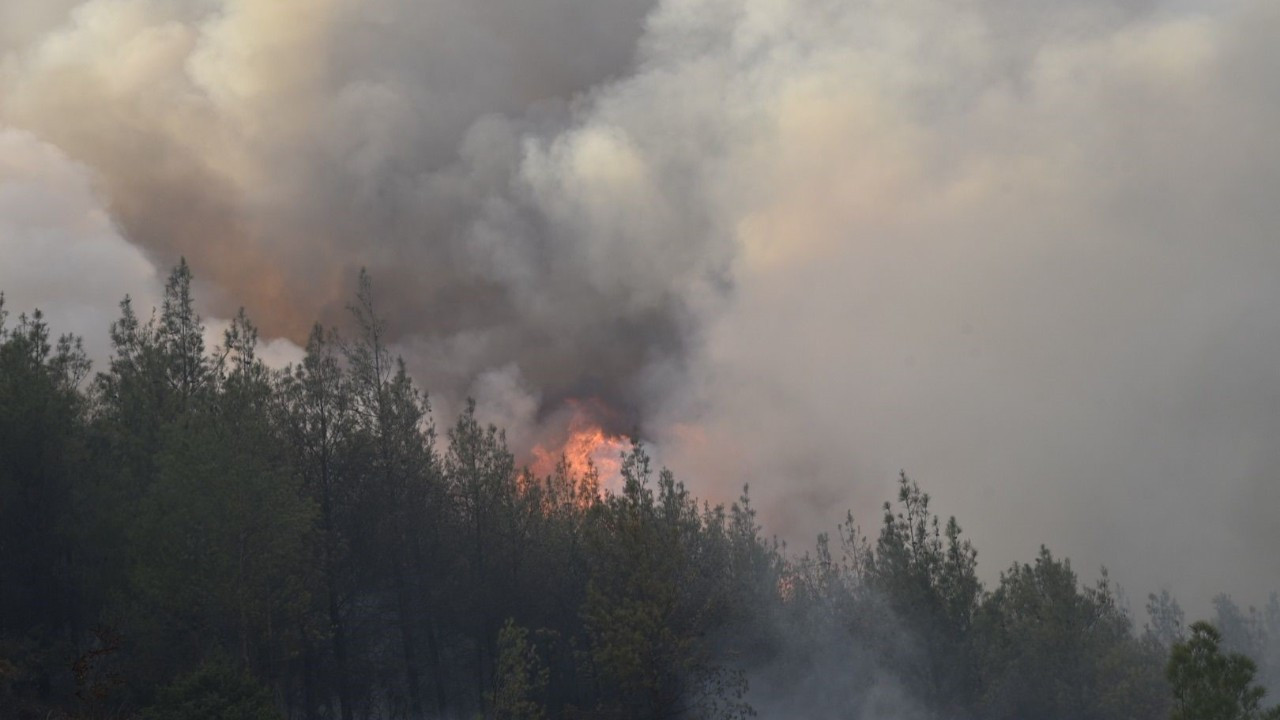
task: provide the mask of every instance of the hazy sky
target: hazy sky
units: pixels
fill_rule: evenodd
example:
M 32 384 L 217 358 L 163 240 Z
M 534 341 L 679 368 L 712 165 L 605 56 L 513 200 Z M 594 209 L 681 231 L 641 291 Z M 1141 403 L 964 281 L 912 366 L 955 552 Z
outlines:
M 192 261 L 213 324 L 243 303 L 272 339 L 271 357 L 287 360 L 312 320 L 338 321 L 358 268 L 367 265 L 405 356 L 447 420 L 468 393 L 525 443 L 566 397 L 600 395 L 656 444 L 662 459 L 702 495 L 729 500 L 749 481 L 769 529 L 801 545 L 852 510 L 871 532 L 899 468 L 916 477 L 974 537 L 987 576 L 1047 544 L 1090 576 L 1105 562 L 1139 606 L 1146 592 L 1168 585 L 1198 610 L 1220 589 L 1259 603 L 1280 578 L 1280 201 L 1280 4 L 1270 1 L 878 0 L 0 0 L 0 284 L 13 310 L 40 306 L 102 356 L 115 304 L 126 291 L 148 303 L 180 254 Z

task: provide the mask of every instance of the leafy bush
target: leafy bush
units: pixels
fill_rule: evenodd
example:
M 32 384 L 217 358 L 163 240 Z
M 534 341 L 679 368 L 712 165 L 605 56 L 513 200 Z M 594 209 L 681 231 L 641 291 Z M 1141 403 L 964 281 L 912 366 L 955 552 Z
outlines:
M 143 720 L 282 720 L 282 716 L 275 706 L 268 690 L 249 675 L 224 661 L 209 661 L 200 666 L 197 670 L 177 680 L 159 691 L 157 702 L 142 714 Z

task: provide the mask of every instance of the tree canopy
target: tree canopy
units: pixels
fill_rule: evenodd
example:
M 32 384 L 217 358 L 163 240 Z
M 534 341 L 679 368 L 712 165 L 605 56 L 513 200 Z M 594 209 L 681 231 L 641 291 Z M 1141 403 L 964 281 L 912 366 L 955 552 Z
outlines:
M 196 311 L 192 272 L 184 261 L 170 274 L 159 309 L 141 316 L 127 297 L 110 329 L 112 356 L 95 376 L 77 338 L 55 337 L 39 311 L 11 319 L 0 295 L 0 718 L 305 718 L 573 718 L 918 717 L 991 719 L 1266 718 L 1254 672 L 1280 669 L 1280 603 L 1243 611 L 1226 595 L 1216 603 L 1218 628 L 1196 622 L 1187 636 L 1180 606 L 1166 591 L 1148 598 L 1149 620 L 1141 632 L 1105 572 L 1096 584 L 1083 584 L 1069 562 L 1044 548 L 987 587 L 977 573 L 978 553 L 956 519 L 937 516 L 928 494 L 903 472 L 870 541 L 851 514 L 807 551 L 795 552 L 764 535 L 748 491 L 725 505 L 700 500 L 638 442 L 621 456 L 622 487 L 604 491 L 597 470 L 562 462 L 544 477 L 521 467 L 502 430 L 484 422 L 473 403 L 438 432 L 428 398 L 389 347 L 370 278 L 361 274 L 345 330 L 315 326 L 300 362 L 277 370 L 261 362 L 256 328 L 242 310 L 215 344 Z

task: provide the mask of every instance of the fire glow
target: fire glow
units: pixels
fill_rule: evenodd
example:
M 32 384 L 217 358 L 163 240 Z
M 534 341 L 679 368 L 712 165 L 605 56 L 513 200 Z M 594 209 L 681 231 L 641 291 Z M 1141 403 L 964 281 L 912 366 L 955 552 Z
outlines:
M 563 457 L 569 474 L 581 478 L 587 477 L 592 471 L 596 472 L 600 488 L 616 491 L 621 487 L 621 458 L 623 453 L 630 449 L 631 441 L 625 436 L 607 432 L 601 424 L 594 420 L 585 403 L 570 403 L 573 411 L 567 427 L 567 435 L 561 443 L 538 443 L 531 451 L 532 461 L 529 468 L 538 478 L 554 474 L 558 464 Z

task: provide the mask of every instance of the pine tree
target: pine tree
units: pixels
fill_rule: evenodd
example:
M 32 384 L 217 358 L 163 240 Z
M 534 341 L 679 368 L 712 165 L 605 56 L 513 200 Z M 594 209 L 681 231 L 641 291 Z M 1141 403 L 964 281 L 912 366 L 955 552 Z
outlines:
M 895 620 L 903 624 L 922 651 L 895 658 L 896 664 L 915 690 L 935 705 L 949 705 L 950 712 L 959 712 L 974 705 L 976 683 L 976 662 L 969 631 L 984 590 L 976 574 L 976 551 L 968 541 L 961 538 L 961 529 L 953 516 L 943 527 L 938 517 L 929 509 L 930 497 L 902 472 L 899 477 L 898 512 L 888 502 L 884 506 L 884 521 L 869 570 L 870 585 L 887 604 Z M 897 648 L 901 643 L 895 638 L 883 638 L 883 644 Z
M 77 387 L 90 368 L 77 339 L 65 336 L 54 342 L 41 312 L 21 315 L 13 328 L 6 327 L 5 299 L 0 294 L 0 677 L 0 707 L 10 706 L 20 713 L 27 702 L 36 703 L 29 712 L 43 714 L 38 708 L 54 699 L 55 687 L 68 681 L 66 658 L 93 617 L 98 591 L 85 583 L 91 576 L 82 520 L 86 507 L 82 500 L 86 459 L 86 404 Z
M 349 611 L 358 589 L 358 562 L 350 554 L 354 511 L 358 497 L 351 446 L 356 424 L 351 393 L 339 361 L 337 338 L 317 324 L 309 337 L 304 360 L 282 381 L 282 422 L 303 491 L 317 506 L 318 514 L 314 551 L 319 569 L 319 609 L 333 661 L 332 686 L 337 690 L 342 720 L 353 720 L 356 689 L 353 672 Z M 309 688 L 315 683 L 308 677 Z
M 1280 717 L 1280 708 L 1262 709 L 1261 702 L 1266 692 L 1263 687 L 1253 684 L 1256 667 L 1252 660 L 1239 653 L 1224 653 L 1220 648 L 1222 634 L 1207 622 L 1196 622 L 1191 627 L 1190 638 L 1174 645 L 1167 668 L 1167 677 L 1173 687 L 1174 703 L 1172 720 L 1274 720 Z

